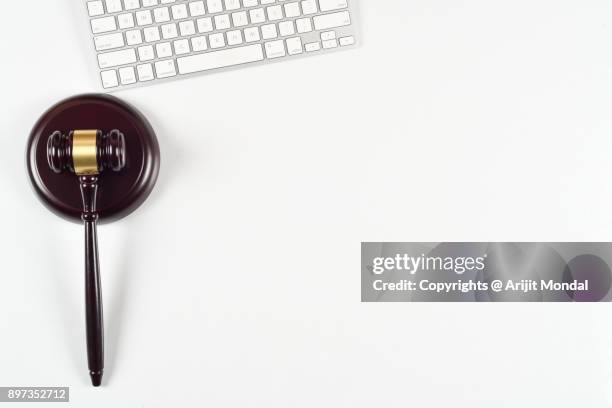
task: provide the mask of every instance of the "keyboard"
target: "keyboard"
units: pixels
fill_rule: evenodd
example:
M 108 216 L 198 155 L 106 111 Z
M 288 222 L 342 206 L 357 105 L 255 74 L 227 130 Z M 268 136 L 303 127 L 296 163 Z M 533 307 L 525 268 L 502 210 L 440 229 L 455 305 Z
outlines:
M 147 84 L 234 67 L 288 59 L 338 50 L 357 45 L 352 4 L 347 0 L 204 0 L 197 1 L 173 0 L 94 0 L 85 3 L 101 86 L 108 91 Z

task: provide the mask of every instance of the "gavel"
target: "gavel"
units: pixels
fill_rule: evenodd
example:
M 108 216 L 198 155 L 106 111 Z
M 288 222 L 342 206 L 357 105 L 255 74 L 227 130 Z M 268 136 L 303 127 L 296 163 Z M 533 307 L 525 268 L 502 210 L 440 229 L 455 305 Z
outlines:
M 98 179 L 104 171 L 121 171 L 126 165 L 126 147 L 124 134 L 116 129 L 104 134 L 101 130 L 73 130 L 66 134 L 59 131 L 52 132 L 47 141 L 47 159 L 49 167 L 56 173 L 69 172 L 74 173 L 78 178 L 83 204 L 81 216 L 85 229 L 85 270 L 86 330 L 88 365 L 90 375 L 93 386 L 100 386 L 104 368 L 103 317 L 96 225 L 98 218 L 97 206 L 98 188 Z

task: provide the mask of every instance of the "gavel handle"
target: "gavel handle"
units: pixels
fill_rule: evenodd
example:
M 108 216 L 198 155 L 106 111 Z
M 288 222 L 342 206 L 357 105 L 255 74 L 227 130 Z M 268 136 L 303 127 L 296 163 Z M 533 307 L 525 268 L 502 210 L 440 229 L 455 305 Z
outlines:
M 103 321 L 102 302 L 97 241 L 97 222 L 98 216 L 96 207 L 98 184 L 97 186 L 98 175 L 80 176 L 80 185 L 83 202 L 83 210 L 82 217 L 85 229 L 85 287 L 86 309 L 86 329 L 88 364 L 91 379 L 93 386 L 100 386 L 102 377 L 104 364 Z

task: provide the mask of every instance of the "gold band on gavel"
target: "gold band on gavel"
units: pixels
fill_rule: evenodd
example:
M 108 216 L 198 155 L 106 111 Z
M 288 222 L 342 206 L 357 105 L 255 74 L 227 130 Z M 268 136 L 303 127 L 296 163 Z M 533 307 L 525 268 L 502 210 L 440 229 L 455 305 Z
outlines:
M 87 175 L 98 174 L 97 151 L 97 130 L 74 130 L 72 138 L 72 155 L 74 170 L 77 175 Z

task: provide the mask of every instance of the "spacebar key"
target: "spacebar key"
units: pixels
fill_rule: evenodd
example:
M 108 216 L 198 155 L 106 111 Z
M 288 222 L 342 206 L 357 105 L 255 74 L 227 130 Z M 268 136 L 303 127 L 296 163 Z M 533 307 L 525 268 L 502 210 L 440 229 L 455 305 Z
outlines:
M 260 43 L 248 46 L 235 48 L 178 58 L 177 63 L 180 74 L 187 74 L 201 71 L 259 61 L 264 59 L 263 51 Z

